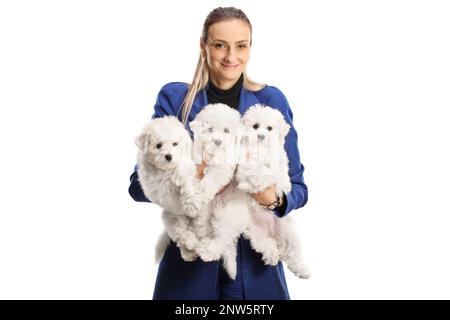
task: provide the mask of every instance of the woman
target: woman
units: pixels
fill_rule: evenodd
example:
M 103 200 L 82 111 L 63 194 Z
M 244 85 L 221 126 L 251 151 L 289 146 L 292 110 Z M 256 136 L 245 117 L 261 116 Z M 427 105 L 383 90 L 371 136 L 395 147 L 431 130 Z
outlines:
M 251 106 L 257 103 L 262 103 L 277 109 L 283 114 L 291 129 L 286 138 L 285 148 L 289 159 L 289 174 L 293 189 L 281 199 L 277 199 L 274 187 L 251 195 L 263 206 L 269 206 L 278 217 L 283 217 L 293 210 L 304 206 L 307 201 L 307 189 L 303 177 L 304 168 L 301 163 L 297 143 L 297 134 L 293 126 L 291 110 L 283 93 L 275 87 L 257 84 L 249 79 L 245 72 L 250 53 L 252 28 L 248 18 L 241 10 L 231 7 L 214 9 L 206 18 L 200 43 L 200 54 L 192 85 L 176 82 L 165 85 L 158 94 L 153 117 L 161 117 L 165 115 L 177 115 L 185 124 L 193 120 L 198 112 L 209 103 L 224 103 L 236 109 L 242 114 Z M 231 280 L 221 266 L 219 261 L 204 262 L 200 259 L 187 263 L 181 258 L 179 250 L 173 242 L 169 245 L 159 266 L 153 299 L 246 299 L 250 300 L 267 299 L 290 299 L 281 261 L 277 266 L 265 266 L 260 255 L 252 249 L 249 242 L 241 236 L 237 245 L 237 253 L 238 269 L 236 279 Z M 144 195 L 140 186 L 135 166 L 135 171 L 130 178 L 131 182 L 129 193 L 135 201 L 149 201 Z M 204 169 L 199 165 L 199 172 Z

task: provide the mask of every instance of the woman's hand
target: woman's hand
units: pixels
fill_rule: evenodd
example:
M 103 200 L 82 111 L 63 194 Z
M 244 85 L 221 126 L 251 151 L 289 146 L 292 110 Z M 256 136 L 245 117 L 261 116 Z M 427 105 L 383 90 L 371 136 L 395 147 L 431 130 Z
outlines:
M 277 199 L 276 191 L 275 186 L 270 186 L 272 187 L 269 187 L 265 190 L 261 192 L 257 193 L 252 193 L 251 195 L 259 204 L 264 205 L 269 205 L 275 202 Z
M 200 180 L 201 179 L 204 177 L 204 170 L 207 165 L 204 161 L 202 163 L 197 165 L 197 176 Z

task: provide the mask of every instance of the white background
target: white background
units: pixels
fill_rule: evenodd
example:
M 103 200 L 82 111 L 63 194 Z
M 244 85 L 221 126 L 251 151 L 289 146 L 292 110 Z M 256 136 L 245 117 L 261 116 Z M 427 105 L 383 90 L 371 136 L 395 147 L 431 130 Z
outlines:
M 0 299 L 151 299 L 157 269 L 153 262 L 153 247 L 162 226 L 158 207 L 153 204 L 134 202 L 128 194 L 129 177 L 136 161 L 134 138 L 152 114 L 157 91 L 169 81 L 191 81 L 197 59 L 200 33 L 205 16 L 215 7 L 233 5 L 245 10 L 253 25 L 253 48 L 248 73 L 255 80 L 277 86 L 285 93 L 293 109 L 306 185 L 310 189 L 308 205 L 294 212 L 313 277 L 308 281 L 296 279 L 286 270 L 291 299 L 450 299 L 450 210 L 449 199 L 450 18 L 449 3 L 444 1 L 128 1 L 1 1 L 0 9 Z

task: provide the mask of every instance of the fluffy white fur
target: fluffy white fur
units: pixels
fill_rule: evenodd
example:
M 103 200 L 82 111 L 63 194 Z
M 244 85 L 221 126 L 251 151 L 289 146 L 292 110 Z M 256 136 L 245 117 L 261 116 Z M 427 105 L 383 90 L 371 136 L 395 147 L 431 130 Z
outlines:
M 289 130 L 289 125 L 285 122 L 281 113 L 274 109 L 257 105 L 249 109 L 241 120 L 239 112 L 223 104 L 213 104 L 205 107 L 190 123 L 190 127 L 194 134 L 194 144 L 182 124 L 173 116 L 154 119 L 144 127 L 143 132 L 135 139 L 138 147 L 139 177 L 144 194 L 153 202 L 159 204 L 164 210 L 162 216 L 166 231 L 160 235 L 156 248 L 156 261 L 160 260 L 171 239 L 177 243 L 183 259 L 187 261 L 193 261 L 199 256 L 203 261 L 223 260 L 224 267 L 231 278 L 236 277 L 236 243 L 241 233 L 250 240 L 254 249 L 261 253 L 266 264 L 276 265 L 280 259 L 284 260 L 289 268 L 299 277 L 308 278 L 309 272 L 301 259 L 299 243 L 295 228 L 289 216 L 279 219 L 271 211 L 263 209 L 249 194 L 265 190 L 268 186 L 275 185 L 279 195 L 290 191 L 291 186 L 288 174 L 288 161 L 284 146 L 284 140 Z M 203 162 L 207 163 L 202 180 L 196 177 L 196 164 Z M 256 128 L 252 128 L 256 123 L 260 125 Z
M 229 182 L 232 181 L 238 161 L 238 140 L 241 130 L 240 116 L 239 112 L 223 104 L 213 104 L 205 107 L 189 125 L 194 134 L 194 151 L 196 159 L 204 161 L 207 165 L 204 172 L 204 176 L 195 191 L 207 193 L 208 199 L 213 199 L 205 210 L 194 223 L 198 237 L 202 239 L 197 251 L 202 260 L 209 261 L 223 259 L 223 264 L 230 277 L 234 279 L 236 275 L 236 240 L 243 231 L 241 214 L 248 211 L 247 196 L 244 192 L 237 190 L 237 185 Z
M 285 138 L 290 128 L 279 111 L 268 106 L 254 105 L 248 109 L 242 118 L 242 122 L 246 129 L 246 133 L 241 144 L 241 157 L 237 168 L 236 177 L 239 189 L 248 193 L 260 192 L 274 185 L 278 196 L 282 197 L 283 193 L 287 193 L 292 189 L 288 172 L 288 157 L 284 147 Z M 301 253 L 300 243 L 292 217 L 288 216 L 279 219 L 272 211 L 262 208 L 253 198 L 249 197 L 250 222 L 244 236 L 250 240 L 253 248 L 261 253 L 266 264 L 276 265 L 280 259 L 286 262 L 287 267 L 296 275 L 301 278 L 310 278 L 310 273 L 303 261 Z
M 191 201 L 193 197 L 196 180 L 196 167 L 191 157 L 192 141 L 187 131 L 174 115 L 166 117 L 153 119 L 145 125 L 141 133 L 135 140 L 138 150 L 137 160 L 139 168 L 138 175 L 144 193 L 148 199 L 164 208 L 162 216 L 166 231 L 161 235 L 156 247 L 156 262 L 160 259 L 169 241 L 168 236 L 178 244 L 183 260 L 192 261 L 197 257 L 193 250 L 199 240 L 196 235 L 191 229 L 192 220 L 196 217 L 198 209 Z

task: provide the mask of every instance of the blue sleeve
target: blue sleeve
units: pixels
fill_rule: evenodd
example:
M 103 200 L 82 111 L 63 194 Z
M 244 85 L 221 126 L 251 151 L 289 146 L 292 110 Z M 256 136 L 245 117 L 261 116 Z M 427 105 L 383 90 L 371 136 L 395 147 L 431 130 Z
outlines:
M 266 104 L 279 110 L 283 115 L 286 121 L 290 126 L 290 130 L 286 137 L 285 144 L 285 149 L 287 153 L 289 162 L 289 175 L 292 187 L 290 192 L 283 196 L 284 203 L 282 206 L 273 210 L 278 217 L 283 217 L 293 210 L 303 207 L 308 202 L 308 189 L 304 182 L 303 171 L 304 173 L 304 167 L 301 161 L 298 146 L 298 136 L 293 124 L 293 113 L 285 96 L 280 90 L 272 86 L 273 91 Z
M 151 118 L 159 118 L 168 115 L 176 115 L 180 107 L 187 92 L 188 86 L 183 83 L 175 82 L 164 85 L 158 94 L 154 108 L 154 113 Z M 134 168 L 134 172 L 130 175 L 130 185 L 128 189 L 129 194 L 135 201 L 140 202 L 151 202 L 144 194 L 140 184 L 138 175 L 137 171 L 139 166 L 136 164 Z

